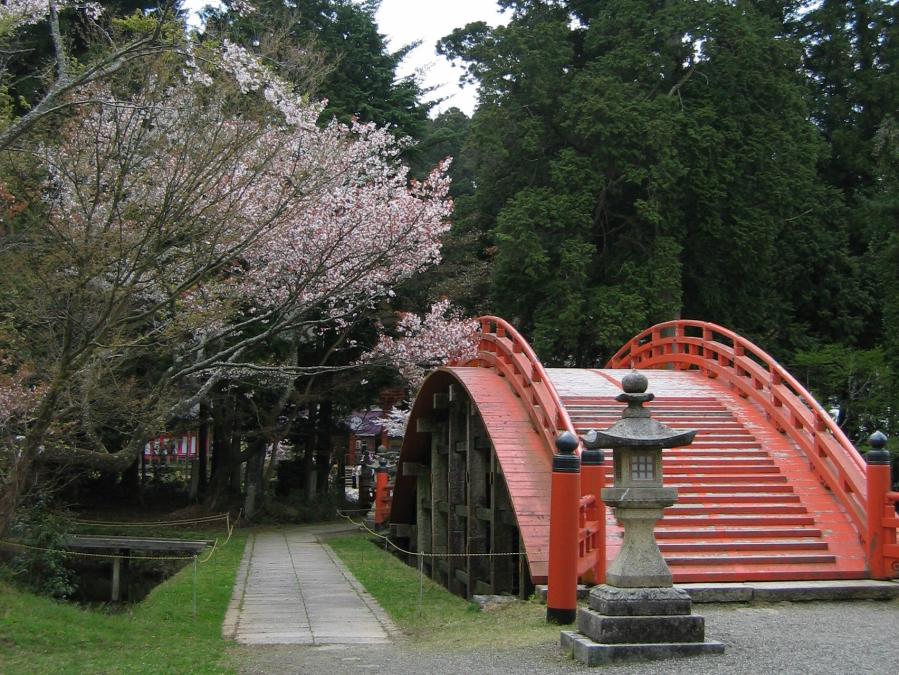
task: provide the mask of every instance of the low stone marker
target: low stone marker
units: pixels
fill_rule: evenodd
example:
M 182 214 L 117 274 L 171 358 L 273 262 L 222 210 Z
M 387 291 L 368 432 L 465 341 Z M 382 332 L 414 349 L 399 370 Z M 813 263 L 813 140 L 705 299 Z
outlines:
M 643 405 L 655 397 L 646 391 L 649 382 L 645 376 L 635 371 L 622 378 L 623 392 L 617 399 L 628 404 L 620 420 L 604 432 L 591 431 L 583 438 L 586 448 L 614 448 L 614 486 L 602 490 L 602 501 L 614 508 L 616 517 L 625 530 L 622 548 L 606 574 L 606 583 L 593 588 L 589 596 L 589 608 L 578 610 L 577 621 L 578 631 L 561 631 L 561 645 L 578 660 L 590 666 L 625 660 L 660 659 L 673 657 L 724 653 L 723 643 L 705 641 L 704 617 L 691 613 L 692 601 L 685 591 L 673 587 L 672 576 L 655 540 L 654 525 L 662 516 L 662 509 L 676 503 L 677 490 L 663 485 L 662 449 L 692 444 L 696 430 L 674 430 L 652 419 Z

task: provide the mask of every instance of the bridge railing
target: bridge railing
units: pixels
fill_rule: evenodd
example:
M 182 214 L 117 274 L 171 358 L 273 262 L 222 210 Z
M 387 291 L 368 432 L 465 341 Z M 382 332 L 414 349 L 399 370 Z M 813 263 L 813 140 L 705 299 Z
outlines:
M 863 541 L 867 539 L 868 523 L 877 508 L 869 508 L 866 491 L 866 464 L 845 434 L 803 386 L 769 355 L 750 341 L 721 326 L 700 321 L 680 320 L 656 325 L 633 338 L 616 353 L 608 363 L 609 368 L 648 368 L 670 366 L 681 369 L 696 369 L 727 384 L 740 395 L 759 405 L 776 428 L 787 435 L 806 455 L 814 471 L 840 502 Z
M 880 521 L 883 556 L 883 576 L 899 576 L 899 514 L 897 514 L 897 504 L 899 504 L 899 492 L 886 492 L 882 513 L 882 517 Z
M 578 521 L 578 577 L 588 577 L 596 583 L 601 582 L 593 578 L 600 563 L 600 556 L 605 556 L 604 537 L 604 529 L 600 526 L 604 522 L 600 517 L 604 510 L 604 506 L 597 495 L 588 494 L 581 497 L 579 506 Z
M 528 410 L 535 427 L 544 438 L 548 449 L 554 448 L 556 436 L 564 431 L 576 433 L 570 418 L 542 365 L 530 345 L 507 321 L 494 316 L 479 317 L 481 329 L 477 360 L 481 366 L 493 367 L 509 381 L 517 395 L 528 404 Z
M 519 398 L 525 402 L 534 427 L 543 437 L 546 450 L 552 455 L 559 435 L 567 431 L 577 437 L 575 428 L 560 398 L 540 361 L 527 341 L 506 320 L 493 316 L 479 317 L 480 337 L 477 358 L 468 365 L 494 368 L 508 381 Z M 579 539 L 577 555 L 577 576 L 600 583 L 605 570 L 605 509 L 598 494 L 602 486 L 601 467 L 596 467 L 586 480 L 580 480 L 578 489 L 585 500 L 576 512 L 567 513 L 564 518 L 579 522 Z M 563 583 L 576 585 L 577 581 L 568 579 Z M 557 525 L 551 522 L 550 529 Z M 553 576 L 551 571 L 550 584 Z

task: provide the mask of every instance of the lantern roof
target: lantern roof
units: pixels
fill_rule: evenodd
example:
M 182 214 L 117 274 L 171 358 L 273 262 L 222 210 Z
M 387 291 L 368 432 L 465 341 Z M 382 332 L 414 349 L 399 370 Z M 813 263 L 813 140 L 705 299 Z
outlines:
M 583 437 L 585 447 L 589 449 L 625 447 L 647 447 L 670 448 L 691 444 L 698 430 L 692 429 L 673 429 L 651 418 L 650 411 L 642 405 L 654 399 L 654 395 L 646 392 L 649 380 L 642 374 L 634 370 L 622 379 L 623 393 L 617 396 L 616 400 L 627 403 L 628 407 L 622 412 L 622 418 L 605 431 L 591 431 Z

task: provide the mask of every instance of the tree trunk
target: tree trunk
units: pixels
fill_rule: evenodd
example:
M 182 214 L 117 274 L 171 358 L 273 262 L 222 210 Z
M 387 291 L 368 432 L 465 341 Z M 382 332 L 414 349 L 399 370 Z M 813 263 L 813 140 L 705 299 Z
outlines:
M 241 453 L 242 445 L 242 437 L 235 420 L 235 428 L 231 438 L 229 479 L 228 484 L 228 491 L 233 498 L 241 494 L 242 482 L 242 471 L 241 473 L 242 461 Z
M 200 403 L 199 410 L 199 420 L 197 446 L 197 456 L 199 476 L 198 491 L 201 498 L 205 495 L 207 488 L 207 449 L 209 437 L 209 404 L 205 401 Z
M 306 503 L 313 503 L 315 499 L 314 470 L 314 461 L 316 441 L 316 430 L 318 419 L 318 406 L 310 406 L 309 411 L 309 423 L 308 432 L 306 436 L 303 463 L 304 496 Z
M 211 507 L 215 509 L 221 508 L 226 500 L 226 494 L 229 480 L 231 441 L 231 426 L 228 419 L 228 413 L 230 406 L 227 398 L 223 396 L 215 401 L 212 408 L 213 429 L 212 448 L 212 471 L 211 482 L 209 491 Z
M 244 503 L 244 515 L 251 520 L 255 514 L 257 502 L 261 500 L 261 493 L 264 488 L 263 477 L 264 462 L 266 446 L 266 440 L 261 437 L 253 441 L 251 452 L 246 463 L 246 491 Z
M 62 360 L 56 378 L 42 398 L 27 434 L 21 445 L 21 451 L 10 466 L 0 488 L 0 538 L 4 537 L 13 519 L 18 506 L 32 475 L 35 459 L 43 442 L 46 431 L 49 427 L 55 414 L 61 388 L 60 384 L 66 377 L 68 361 Z
M 317 447 L 316 453 L 317 491 L 319 495 L 326 494 L 329 489 L 328 480 L 332 453 L 331 434 L 332 402 L 328 400 L 320 403 L 316 429 Z
M 140 473 L 141 461 L 143 452 L 130 466 L 121 473 L 120 484 L 122 491 L 127 498 L 136 503 L 142 503 Z

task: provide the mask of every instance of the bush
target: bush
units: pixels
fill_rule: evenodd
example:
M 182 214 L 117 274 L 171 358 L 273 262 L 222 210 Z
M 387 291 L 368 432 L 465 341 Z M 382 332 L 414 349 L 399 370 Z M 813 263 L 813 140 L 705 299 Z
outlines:
M 63 600 L 75 591 L 73 571 L 66 566 L 67 555 L 64 551 L 73 523 L 70 515 L 61 511 L 54 511 L 46 498 L 41 497 L 19 510 L 11 528 L 11 533 L 18 542 L 31 548 L 23 549 L 13 557 L 10 565 L 14 579 L 20 584 L 28 587 L 40 594 Z

